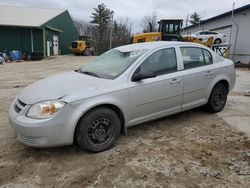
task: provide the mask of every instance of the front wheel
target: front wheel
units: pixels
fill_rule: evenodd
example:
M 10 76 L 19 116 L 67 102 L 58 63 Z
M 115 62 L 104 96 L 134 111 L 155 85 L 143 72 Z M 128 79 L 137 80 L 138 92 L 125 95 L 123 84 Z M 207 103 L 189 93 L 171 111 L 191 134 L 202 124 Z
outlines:
M 228 92 L 226 86 L 220 83 L 219 83 L 215 85 L 210 95 L 207 105 L 208 110 L 213 113 L 215 113 L 219 112 L 223 109 L 225 105 L 227 100 L 227 96 Z
M 112 110 L 108 108 L 100 108 L 92 111 L 91 111 L 81 118 L 81 119 L 76 128 L 76 138 L 77 142 L 81 148 L 92 152 L 98 152 L 103 151 L 110 148 L 114 143 L 118 137 L 120 133 L 121 129 L 121 123 L 119 118 L 117 114 Z

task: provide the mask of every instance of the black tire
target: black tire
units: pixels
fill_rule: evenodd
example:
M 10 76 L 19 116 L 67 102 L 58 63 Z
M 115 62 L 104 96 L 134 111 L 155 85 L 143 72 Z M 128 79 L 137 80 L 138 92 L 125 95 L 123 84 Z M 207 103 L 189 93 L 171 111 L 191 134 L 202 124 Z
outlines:
M 215 85 L 210 95 L 207 105 L 207 110 L 212 113 L 216 113 L 221 111 L 224 107 L 226 103 L 227 99 L 227 93 L 228 95 L 227 87 L 223 84 L 219 83 Z
M 222 40 L 221 42 L 221 39 L 217 39 L 213 42 L 216 44 L 221 44 Z
M 76 135 L 75 133 L 77 143 L 82 149 L 87 150 L 93 152 L 98 152 L 106 150 L 110 148 L 114 143 L 120 134 L 121 128 L 121 123 L 119 118 L 117 114 L 112 110 L 108 108 L 100 108 L 91 111 L 82 117 L 79 122 L 76 128 Z

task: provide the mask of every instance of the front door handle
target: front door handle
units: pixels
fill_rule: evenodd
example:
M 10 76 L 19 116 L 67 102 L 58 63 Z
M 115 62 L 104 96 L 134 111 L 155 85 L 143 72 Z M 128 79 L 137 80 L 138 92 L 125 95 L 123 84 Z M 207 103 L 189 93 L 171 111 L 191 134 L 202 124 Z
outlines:
M 207 76 L 211 76 L 215 73 L 212 71 L 207 71 L 205 75 Z
M 177 84 L 182 80 L 175 78 L 173 78 L 170 82 L 170 84 Z

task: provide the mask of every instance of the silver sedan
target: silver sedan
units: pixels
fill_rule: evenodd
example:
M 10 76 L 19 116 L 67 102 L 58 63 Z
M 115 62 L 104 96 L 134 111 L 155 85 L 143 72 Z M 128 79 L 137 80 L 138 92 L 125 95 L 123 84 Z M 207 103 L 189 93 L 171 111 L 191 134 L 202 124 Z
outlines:
M 71 145 L 75 139 L 81 148 L 94 152 L 102 151 L 111 147 L 122 131 L 126 133 L 128 127 L 200 106 L 205 105 L 209 112 L 220 112 L 225 106 L 228 92 L 234 87 L 236 77 L 233 61 L 223 58 L 204 46 L 192 43 L 178 42 L 151 42 L 122 46 L 111 50 L 101 55 L 94 60 L 86 64 L 80 69 L 56 75 L 36 82 L 28 86 L 21 91 L 10 106 L 9 115 L 10 123 L 14 130 L 18 140 L 27 145 L 34 147 L 47 147 L 65 145 Z

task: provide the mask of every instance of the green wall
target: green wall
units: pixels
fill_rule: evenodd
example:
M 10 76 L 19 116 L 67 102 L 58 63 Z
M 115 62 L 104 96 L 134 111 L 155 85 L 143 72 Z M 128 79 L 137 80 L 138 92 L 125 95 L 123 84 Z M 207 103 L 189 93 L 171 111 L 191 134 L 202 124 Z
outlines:
M 68 11 L 66 11 L 61 14 L 57 16 L 40 27 L 47 29 L 46 30 L 46 41 L 52 41 L 53 34 L 58 35 L 59 37 L 59 52 L 61 52 L 61 54 L 67 54 L 72 53 L 69 48 L 74 40 L 77 40 L 79 35 L 77 30 L 72 20 L 70 15 L 69 15 Z M 63 32 L 56 32 L 46 28 L 46 26 L 54 28 L 58 30 L 60 30 Z
M 7 26 L 0 26 L 0 52 L 4 51 L 8 52 L 14 50 L 18 50 L 22 52 L 28 51 L 30 54 L 31 50 L 31 28 L 33 32 L 33 47 L 34 51 L 39 51 L 43 53 L 44 52 L 43 45 L 43 28 L 45 31 L 45 56 L 47 53 L 47 41 L 53 41 L 53 35 L 57 35 L 59 38 L 59 53 L 63 54 L 67 54 L 72 53 L 69 48 L 74 40 L 77 40 L 79 35 L 77 30 L 75 27 L 70 15 L 69 15 L 68 11 L 65 11 L 49 21 L 38 28 L 19 27 Z M 62 32 L 55 31 L 46 27 L 50 27 L 62 31 Z M 53 55 L 53 45 L 51 48 L 51 55 Z
M 22 52 L 31 52 L 31 28 L 17 27 L 4 26 L 0 26 L 0 51 L 6 51 L 8 52 L 14 50 L 18 50 Z M 33 34 L 33 45 L 34 51 L 43 51 L 42 38 L 42 29 L 32 28 Z
M 32 29 L 33 33 L 33 49 L 34 51 L 38 51 L 43 53 L 43 31 L 40 29 Z

